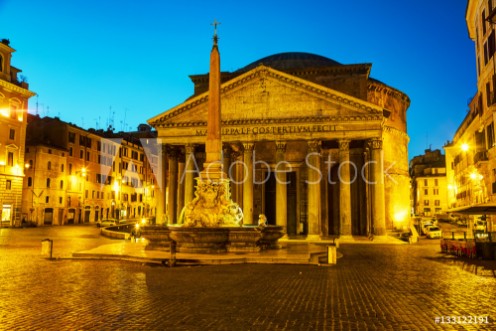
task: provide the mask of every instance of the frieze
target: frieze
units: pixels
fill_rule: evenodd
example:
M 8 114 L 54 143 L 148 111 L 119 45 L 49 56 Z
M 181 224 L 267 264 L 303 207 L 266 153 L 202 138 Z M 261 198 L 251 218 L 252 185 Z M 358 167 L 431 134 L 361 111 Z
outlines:
M 378 121 L 383 119 L 382 115 L 357 115 L 353 116 L 337 116 L 329 117 L 325 116 L 315 117 L 286 118 L 262 119 L 239 119 L 222 121 L 222 126 L 237 125 L 252 125 L 275 124 L 297 123 L 320 122 L 341 122 L 364 121 Z M 164 128 L 183 127 L 200 127 L 205 126 L 206 128 L 207 123 L 203 121 L 196 121 L 194 122 L 179 122 L 162 124 L 156 126 Z
M 243 127 L 239 128 L 233 127 L 227 127 L 221 128 L 221 136 L 238 135 L 247 135 L 270 134 L 279 135 L 294 134 L 303 133 L 326 132 L 333 132 L 337 130 L 335 125 L 322 124 L 324 125 L 312 125 L 306 126 L 302 125 L 288 126 L 265 126 Z M 197 129 L 195 135 L 198 136 L 202 136 L 206 135 L 207 131 L 206 129 Z

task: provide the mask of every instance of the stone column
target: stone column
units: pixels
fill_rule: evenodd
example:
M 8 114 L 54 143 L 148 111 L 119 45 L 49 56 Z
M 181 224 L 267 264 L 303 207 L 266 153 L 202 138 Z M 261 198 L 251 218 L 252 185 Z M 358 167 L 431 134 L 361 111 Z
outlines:
M 232 150 L 230 159 L 234 161 L 231 164 L 231 168 L 226 171 L 228 175 L 232 181 L 232 191 L 231 189 L 232 196 L 232 200 L 240 206 L 244 205 L 243 204 L 243 184 L 242 182 L 244 177 L 243 156 L 242 148 L 236 145 L 236 149 L 232 148 L 230 149 Z
M 339 141 L 339 164 L 338 173 L 339 187 L 340 223 L 340 236 L 352 236 L 351 211 L 350 166 L 350 157 L 349 146 L 350 140 L 344 139 Z
M 177 172 L 178 168 L 177 159 L 177 151 L 173 146 L 167 150 L 169 163 L 168 180 L 168 199 L 167 203 L 168 203 L 167 209 L 168 223 L 173 224 L 177 222 L 176 216 L 176 212 L 177 206 L 176 207 L 177 187 L 177 183 L 178 179 Z
M 185 164 L 184 185 L 184 202 L 186 206 L 194 197 L 194 171 L 197 164 L 195 158 L 195 146 L 191 144 L 187 144 L 185 147 Z
M 372 151 L 371 156 L 371 163 L 372 169 L 371 173 L 372 177 L 371 183 L 372 187 L 372 194 L 373 202 L 372 200 L 373 234 L 381 236 L 386 234 L 385 207 L 384 177 L 384 173 L 382 139 L 378 138 L 370 141 Z
M 159 191 L 158 195 L 156 199 L 157 203 L 156 210 L 156 220 L 157 224 L 164 224 L 166 221 L 165 216 L 167 212 L 165 209 L 166 203 L 166 198 L 167 176 L 166 177 L 167 169 L 167 160 L 166 145 L 161 145 L 158 162 L 159 172 L 157 176 L 158 185 Z M 114 217 L 114 210 L 115 206 L 112 210 L 112 217 Z
M 180 222 L 180 215 L 183 208 L 184 207 L 185 189 L 184 181 L 181 181 L 182 175 L 184 173 L 185 169 L 185 162 L 183 162 L 183 155 L 181 152 L 181 155 L 178 155 L 178 175 L 177 198 L 176 218 L 176 222 Z
M 228 176 L 229 178 L 229 169 L 231 162 L 230 156 L 232 151 L 230 146 L 228 145 L 223 145 L 223 151 L 222 158 L 223 166 L 223 170 Z
M 254 182 L 253 173 L 253 157 L 254 143 L 243 143 L 244 151 L 244 155 L 243 159 L 244 165 L 243 190 L 243 211 L 244 217 L 243 224 L 253 224 L 253 186 Z
M 276 182 L 276 225 L 283 226 L 286 230 L 287 226 L 287 198 L 286 167 L 284 163 L 285 162 L 286 142 L 276 142 L 276 166 L 275 170 Z
M 321 197 L 321 186 L 322 176 L 320 164 L 320 153 L 319 153 L 321 141 L 309 141 L 308 144 L 307 156 L 306 158 L 308 175 L 307 178 L 307 212 L 308 234 L 307 239 L 320 239 L 320 221 L 321 215 L 320 211 Z

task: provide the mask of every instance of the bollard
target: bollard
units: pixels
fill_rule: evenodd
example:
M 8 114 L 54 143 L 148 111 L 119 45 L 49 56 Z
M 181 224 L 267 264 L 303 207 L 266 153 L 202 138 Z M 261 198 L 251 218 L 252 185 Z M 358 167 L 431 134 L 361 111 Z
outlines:
M 327 263 L 330 264 L 336 264 L 336 246 L 332 245 L 328 246 L 327 247 Z
M 42 250 L 41 254 L 51 260 L 52 258 L 53 244 L 53 240 L 47 238 L 42 240 Z
M 170 252 L 169 267 L 174 267 L 176 263 L 176 243 L 175 241 L 171 241 L 170 244 Z

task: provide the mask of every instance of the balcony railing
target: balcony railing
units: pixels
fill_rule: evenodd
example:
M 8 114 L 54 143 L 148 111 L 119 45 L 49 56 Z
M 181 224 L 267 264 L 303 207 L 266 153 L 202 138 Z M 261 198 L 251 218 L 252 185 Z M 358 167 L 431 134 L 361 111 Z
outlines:
M 488 151 L 479 151 L 481 152 L 477 152 L 474 156 L 474 163 L 476 163 L 484 161 L 488 161 L 487 152 Z

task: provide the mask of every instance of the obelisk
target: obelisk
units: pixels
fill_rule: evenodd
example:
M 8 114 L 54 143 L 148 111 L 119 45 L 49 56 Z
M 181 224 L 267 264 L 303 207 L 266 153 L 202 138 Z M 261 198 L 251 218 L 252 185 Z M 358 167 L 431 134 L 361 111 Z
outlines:
M 204 169 L 200 172 L 200 176 L 196 178 L 197 184 L 195 190 L 195 198 L 188 203 L 184 208 L 180 220 L 184 227 L 208 227 L 241 226 L 243 216 L 241 208 L 231 200 L 230 193 L 229 179 L 223 170 L 222 155 L 221 124 L 221 113 L 220 88 L 221 84 L 220 57 L 217 44 L 218 40 L 216 28 L 219 23 L 214 21 L 214 30 L 213 45 L 210 56 L 209 91 L 208 104 L 207 135 L 205 144 L 206 154 L 206 160 L 204 164 Z
M 204 164 L 204 169 L 201 173 L 200 176 L 203 180 L 208 179 L 212 180 L 223 179 L 227 177 L 222 168 L 222 152 L 221 129 L 221 112 L 220 89 L 221 83 L 220 60 L 220 56 L 218 48 L 218 43 L 217 28 L 218 22 L 214 20 L 214 34 L 213 39 L 214 43 L 210 55 L 209 89 L 208 106 L 207 132 L 206 143 L 206 160 Z

